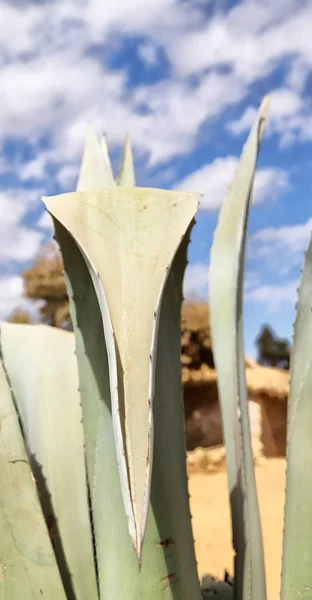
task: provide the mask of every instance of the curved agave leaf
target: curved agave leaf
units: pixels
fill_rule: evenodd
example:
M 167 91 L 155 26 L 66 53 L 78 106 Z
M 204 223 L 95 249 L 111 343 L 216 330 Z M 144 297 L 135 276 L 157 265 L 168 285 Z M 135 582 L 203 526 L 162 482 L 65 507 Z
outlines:
M 162 293 L 176 251 L 197 209 L 199 195 L 150 189 L 121 187 L 117 189 L 98 190 L 87 193 L 66 194 L 55 197 L 43 199 L 49 211 L 70 233 L 88 261 L 91 276 L 97 283 L 98 300 L 101 308 L 108 354 L 111 385 L 113 419 L 122 486 L 126 510 L 130 499 L 133 515 L 129 528 L 138 558 L 140 557 L 145 528 L 150 485 L 153 442 L 152 406 L 154 391 L 154 370 L 157 333 Z M 114 334 L 114 353 L 110 350 L 112 346 L 112 336 L 107 328 L 109 314 Z M 142 327 L 142 314 L 147 319 Z M 128 475 L 126 482 L 124 475 L 126 471 Z
M 243 341 L 242 305 L 244 268 L 248 217 L 259 147 L 262 138 L 267 105 L 267 98 L 261 106 L 257 120 L 245 145 L 239 165 L 224 205 L 221 210 L 212 248 L 209 278 L 210 292 L 210 316 L 214 355 L 218 376 L 218 384 L 222 415 L 224 438 L 225 442 L 232 516 L 233 544 L 236 552 L 235 565 L 235 598 L 246 600 L 263 600 L 266 596 L 262 538 L 254 471 L 249 420 L 247 391 L 245 379 L 245 367 Z
M 312 530 L 311 512 L 312 500 L 312 488 L 310 475 L 312 448 L 312 406 L 311 401 L 312 379 L 312 365 L 311 350 L 312 328 L 312 243 L 311 241 L 305 258 L 299 291 L 290 369 L 290 389 L 288 403 L 288 424 L 286 494 L 283 549 L 281 596 L 282 600 L 291 600 L 295 598 L 311 598 L 312 584 L 312 552 L 311 548 Z
M 114 185 L 114 181 L 112 175 L 109 160 L 103 142 L 101 147 L 96 136 L 93 126 L 89 123 L 88 127 L 82 162 L 80 170 L 77 188 L 81 192 L 90 189 L 90 182 L 92 182 L 94 188 L 106 187 Z
M 130 137 L 127 135 L 125 139 L 123 151 L 117 180 L 119 185 L 125 187 L 130 187 L 135 186 L 135 175 L 133 157 L 131 142 Z
M 100 145 L 102 153 L 103 154 L 106 165 L 107 181 L 106 186 L 111 187 L 115 186 L 116 184 L 114 178 L 108 149 L 107 140 L 105 135 L 101 135 L 101 143 Z M 84 189 L 92 189 L 92 187 L 88 187 L 93 182 L 86 182 L 88 186 Z M 84 191 L 82 190 L 76 189 L 78 190 L 76 191 Z
M 117 363 L 115 353 L 115 344 L 114 333 L 104 291 L 96 269 L 90 257 L 80 243 L 75 239 L 77 247 L 65 234 L 65 232 L 57 220 L 53 219 L 55 226 L 55 230 L 59 232 L 58 240 L 66 241 L 60 244 L 64 255 L 67 256 L 66 251 L 68 243 L 72 246 L 71 254 L 77 255 L 75 262 L 80 264 L 81 273 L 85 272 L 85 265 L 87 268 L 86 280 L 96 294 L 102 308 L 102 326 L 104 327 L 105 347 L 103 350 L 108 352 L 110 367 L 107 371 L 110 383 L 110 388 L 115 399 L 114 406 L 118 408 L 118 378 Z M 133 541 L 136 537 L 133 513 L 130 496 L 128 492 L 128 481 L 127 466 L 125 461 L 120 461 L 117 455 L 118 467 L 123 482 L 124 480 L 123 492 L 124 506 L 127 516 L 129 531 Z M 84 178 L 84 191 L 89 191 L 96 187 L 97 182 L 93 172 L 90 169 Z M 94 475 L 93 471 L 94 465 L 94 450 L 93 446 L 95 441 L 92 437 L 87 437 L 87 454 L 91 452 L 90 469 L 90 477 L 92 482 Z M 106 139 L 103 135 L 101 142 L 101 150 L 104 157 L 110 173 L 112 174 L 108 148 Z M 91 163 L 93 159 L 93 149 L 88 142 L 88 136 L 86 142 L 84 156 L 81 167 L 81 171 L 83 171 L 84 158 Z M 121 430 L 117 428 L 115 431 L 118 446 L 122 448 L 123 444 Z M 89 421 L 91 408 L 87 407 L 86 414 L 84 419 L 85 423 Z M 76 269 L 74 273 L 75 288 L 81 289 L 80 278 L 76 283 Z M 65 272 L 65 278 L 69 292 L 70 297 L 72 293 L 70 281 L 67 278 Z M 117 185 L 108 178 L 107 183 L 108 188 Z M 82 385 L 86 382 L 84 374 Z M 94 300 L 91 292 L 91 302 Z M 84 398 L 81 405 L 84 407 Z M 79 191 L 79 183 L 76 191 Z M 98 495 L 96 494 L 96 500 L 98 500 Z
M 143 551 L 143 562 L 139 573 L 129 536 L 119 478 L 111 408 L 111 395 L 107 351 L 109 344 L 105 341 L 102 323 L 103 319 L 97 297 L 101 294 L 101 290 L 95 291 L 98 281 L 92 279 L 93 270 L 82 250 L 62 225 L 54 219 L 56 235 L 61 247 L 64 260 L 66 280 L 76 341 L 76 350 L 78 362 L 89 481 L 97 554 L 101 598 L 113 598 L 117 600 L 146 598 L 156 600 L 164 593 L 169 600 L 197 600 L 200 596 L 189 511 L 185 455 L 184 419 L 180 356 L 180 313 L 182 281 L 185 267 L 188 236 L 184 238 L 169 274 L 165 288 L 161 310 L 157 350 L 154 410 L 155 428 L 155 455 L 151 489 L 151 503 L 148 514 L 146 534 Z M 90 178 L 89 190 L 95 186 Z M 172 356 L 169 368 L 167 356 Z M 111 331 L 109 322 L 104 329 Z
M 200 599 L 200 589 L 197 572 L 192 531 L 186 468 L 186 449 L 183 392 L 181 377 L 181 318 L 182 286 L 185 268 L 187 263 L 187 250 L 191 230 L 195 221 L 193 220 L 172 264 L 164 290 L 160 311 L 156 364 L 154 412 L 155 431 L 154 452 L 154 462 L 151 493 L 151 507 L 157 523 L 161 539 L 173 542 L 165 551 L 168 574 L 172 573 L 173 599 Z M 169 557 L 173 560 L 169 564 Z
M 0 364 L 0 533 L 0 596 L 2 600 L 38 600 L 44 597 L 48 600 L 66 600 L 65 594 L 53 551 L 33 480 L 18 419 L 7 380 L 1 362 Z
M 200 595 L 189 514 L 185 453 L 183 398 L 181 382 L 180 347 L 180 310 L 182 281 L 186 259 L 187 236 L 184 240 L 176 256 L 165 287 L 160 317 L 156 366 L 154 410 L 155 430 L 155 448 L 150 501 L 145 539 L 142 554 L 142 564 L 139 572 L 129 536 L 120 483 L 112 419 L 107 346 L 104 337 L 101 311 L 88 268 L 74 240 L 62 225 L 55 220 L 56 236 L 61 246 L 64 260 L 67 287 L 76 340 L 76 351 L 78 362 L 89 480 L 96 545 L 101 598 L 136 600 L 141 599 L 158 600 L 160 596 L 172 600 L 198 600 Z
M 65 589 L 68 598 L 95 600 L 98 596 L 95 571 L 84 458 L 83 437 L 77 368 L 74 353 L 74 335 L 62 330 L 41 325 L 22 325 L 3 323 L 1 327 L 1 350 L 7 374 L 13 391 L 41 497 L 45 515 L 56 516 L 56 541 L 55 550 Z

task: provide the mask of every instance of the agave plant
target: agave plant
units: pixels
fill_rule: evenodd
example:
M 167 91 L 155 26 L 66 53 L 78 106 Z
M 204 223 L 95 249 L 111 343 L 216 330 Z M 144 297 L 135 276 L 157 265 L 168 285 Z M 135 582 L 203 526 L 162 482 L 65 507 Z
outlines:
M 251 444 L 244 356 L 242 306 L 247 229 L 256 165 L 269 101 L 265 98 L 260 108 L 259 115 L 246 144 L 232 185 L 220 214 L 212 248 L 209 279 L 211 329 L 222 415 L 223 429 L 226 451 L 229 491 L 232 521 L 233 547 L 235 554 L 235 572 L 233 594 L 235 600 L 266 600 L 266 589 L 263 547 Z M 312 488 L 309 477 L 310 458 L 312 454 L 311 356 L 310 347 L 312 339 L 312 240 L 305 258 L 300 285 L 290 369 L 290 390 L 288 404 L 287 463 L 286 492 L 281 587 L 281 600 L 312 597 L 312 519 L 311 515 L 312 499 Z
M 222 583 L 207 575 L 199 588 L 188 498 L 180 356 L 180 315 L 183 279 L 190 233 L 200 198 L 199 194 L 136 188 L 130 139 L 126 140 L 117 182 L 113 176 L 105 137 L 99 142 L 90 126 L 76 192 L 43 199 L 53 219 L 56 238 L 62 251 L 74 333 L 41 326 L 0 324 L 0 335 L 0 581 L 1 600 L 126 600 L 194 600 L 216 596 L 223 600 L 265 600 L 266 594 L 262 540 L 253 464 L 244 365 L 242 313 L 243 280 L 248 217 L 256 166 L 266 113 L 265 100 L 245 146 L 236 175 L 220 214 L 212 250 L 209 276 L 211 325 L 226 448 L 235 559 L 234 580 L 227 576 Z M 281 600 L 310 597 L 312 586 L 311 518 L 312 490 L 306 473 L 311 447 L 312 412 L 309 405 L 310 375 L 309 343 L 312 338 L 311 290 L 312 284 L 312 244 L 306 256 L 300 289 L 291 366 L 288 438 L 288 460 Z
M 186 474 L 183 403 L 180 360 L 180 313 L 187 246 L 200 195 L 135 187 L 130 140 L 126 140 L 117 184 L 113 177 L 105 139 L 99 144 L 93 129 L 89 128 L 76 192 L 43 199 L 54 221 L 55 233 L 63 255 L 74 334 L 45 327 L 1 324 L 1 351 L 3 362 L 1 419 L 14 435 L 12 446 L 2 437 L 1 459 L 7 467 L 1 473 L 1 524 L 0 557 L 3 575 L 0 581 L 3 600 L 36 598 L 111 599 L 196 599 L 201 597 L 194 552 Z M 46 526 L 53 523 L 53 548 L 50 542 Z M 31 474 L 35 477 L 38 501 Z M 22 435 L 18 425 L 18 416 L 22 425 Z

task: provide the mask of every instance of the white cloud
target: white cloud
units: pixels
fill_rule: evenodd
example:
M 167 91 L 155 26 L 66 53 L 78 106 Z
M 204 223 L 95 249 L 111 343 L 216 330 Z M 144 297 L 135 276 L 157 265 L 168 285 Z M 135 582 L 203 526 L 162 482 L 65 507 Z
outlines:
M 204 299 L 206 302 L 208 299 L 208 264 L 204 263 L 195 263 L 191 264 L 188 264 L 186 269 L 183 288 L 184 297 L 189 300 L 194 299 Z
M 309 112 L 309 104 L 300 97 L 298 90 L 284 87 L 276 90 L 270 93 L 270 100 L 268 122 L 266 129 L 266 135 L 271 135 L 277 132 L 280 136 L 280 142 L 282 146 L 286 145 L 288 139 L 293 141 L 299 134 L 303 136 L 304 122 L 306 126 Z M 241 117 L 228 123 L 225 127 L 235 135 L 239 135 L 249 130 L 254 120 L 257 113 L 257 108 L 249 106 L 243 113 Z
M 288 73 L 286 77 L 286 85 L 291 89 L 298 93 L 304 92 L 303 91 L 309 75 L 310 70 L 309 66 L 305 60 L 301 57 L 295 57 L 291 62 L 290 68 Z
M 253 303 L 264 306 L 269 312 L 275 312 L 283 305 L 295 305 L 297 298 L 298 280 L 294 280 L 279 284 L 270 284 L 262 283 L 259 271 L 247 270 L 245 274 L 244 291 L 244 301 Z M 189 264 L 186 269 L 183 290 L 185 299 L 193 301 L 209 301 L 208 293 L 209 267 L 207 263 L 201 262 Z
M 281 145 L 297 140 L 312 139 L 312 125 L 311 118 L 307 126 L 307 117 L 311 114 L 312 104 L 310 98 L 304 103 L 300 97 L 312 68 L 312 53 L 310 24 L 312 20 L 312 6 L 310 2 L 294 0 L 271 2 L 267 0 L 243 0 L 235 5 L 232 10 L 226 11 L 219 10 L 200 28 L 190 28 L 182 33 L 177 44 L 175 36 L 168 41 L 167 50 L 172 64 L 181 77 L 203 74 L 209 69 L 227 66 L 233 78 L 237 79 L 242 87 L 249 91 L 251 85 L 271 75 L 277 67 L 283 65 L 286 74 L 281 89 L 272 92 L 271 105 L 272 117 L 271 122 L 274 126 L 274 131 L 282 138 Z M 242 118 L 230 123 L 228 128 L 237 134 L 249 128 L 255 109 L 251 106 L 244 114 Z M 291 138 L 288 130 L 292 132 Z
M 134 105 L 138 107 L 142 105 L 148 106 L 148 114 L 138 118 L 132 129 L 134 138 L 141 149 L 146 151 L 147 145 L 150 153 L 150 164 L 166 161 L 174 155 L 183 154 L 191 150 L 195 144 L 199 128 L 208 120 L 212 120 L 219 115 L 229 106 L 242 99 L 245 93 L 245 88 L 232 74 L 207 73 L 197 85 L 192 85 L 185 81 L 170 80 L 161 82 L 151 86 L 141 86 L 133 93 Z M 231 88 L 231 95 L 227 93 Z
M 52 234 L 54 229 L 53 228 L 53 223 L 52 218 L 48 212 L 49 211 L 44 211 L 36 224 L 37 228 L 45 230 L 50 233 Z
M 219 10 L 208 20 L 203 17 L 203 2 L 181 3 L 174 0 L 155 0 L 146 11 L 146 0 L 131 0 L 99 4 L 97 0 L 86 0 L 83 4 L 72 0 L 26 5 L 22 9 L 5 2 L 1 4 L 2 29 L 0 35 L 0 66 L 3 91 L 0 100 L 0 124 L 3 137 L 25 137 L 36 148 L 41 136 L 49 137 L 50 155 L 45 158 L 62 167 L 77 160 L 81 153 L 87 118 L 93 118 L 99 131 L 106 130 L 113 145 L 121 144 L 125 131 L 130 131 L 139 153 L 150 153 L 150 163 L 164 162 L 173 156 L 190 151 L 195 144 L 200 127 L 221 114 L 227 107 L 243 99 L 250 90 L 250 84 L 271 73 L 286 56 L 291 61 L 287 76 L 288 98 L 277 98 L 280 108 L 290 102 L 290 93 L 299 94 L 312 65 L 309 23 L 312 17 L 311 4 L 295 0 L 242 0 L 233 9 L 226 11 Z M 171 79 L 152 85 L 142 85 L 125 95 L 127 76 L 122 71 L 112 72 L 89 51 L 91 44 L 117 46 L 123 35 L 142 35 L 146 41 L 139 48 L 139 54 L 150 64 L 155 64 L 157 49 L 161 47 L 166 53 L 172 69 Z M 303 126 L 303 108 L 300 98 L 287 108 L 298 121 L 293 121 L 283 116 L 285 127 L 276 129 L 285 144 L 297 137 L 312 138 L 312 122 Z M 25 167 L 25 176 L 40 176 L 40 158 Z M 250 125 L 250 112 L 242 123 L 236 123 L 237 133 Z M 188 75 L 201 74 L 196 84 L 188 80 Z M 228 72 L 221 74 L 215 70 L 224 65 L 228 65 Z M 148 108 L 145 112 L 140 110 L 142 103 Z
M 281 119 L 289 118 L 303 109 L 303 102 L 296 92 L 286 88 L 281 88 L 274 91 L 270 93 L 270 117 L 273 122 L 277 122 Z
M 1 245 L 0 246 L 0 265 L 11 261 L 22 262 L 30 260 L 33 258 L 39 249 L 42 241 L 42 234 L 24 226 L 19 226 L 11 227 L 10 230 L 4 228 L 0 226 Z
M 87 27 L 88 34 L 93 40 L 102 42 L 103 36 L 107 35 L 110 30 L 116 31 L 117 30 L 122 33 L 139 32 L 143 30 L 149 32 L 154 30 L 157 26 L 166 29 L 166 19 L 171 20 L 176 14 L 176 18 L 179 22 L 183 17 L 185 11 L 179 7 L 175 0 L 156 0 L 147 7 L 146 0 L 124 0 L 118 3 L 113 1 L 99 4 L 97 0 L 90 0 L 82 6 L 75 2 L 75 16 L 83 20 Z
M 175 185 L 175 189 L 180 189 L 192 191 L 199 191 L 205 195 L 201 200 L 200 207 L 202 209 L 215 210 L 219 209 L 223 202 L 225 197 L 226 191 L 230 184 L 235 172 L 238 162 L 236 157 L 229 156 L 225 158 L 216 158 L 211 164 L 205 165 L 198 170 L 192 173 L 183 180 Z
M 250 270 L 246 270 L 248 271 L 245 273 L 245 277 L 244 288 L 246 293 L 251 290 L 260 285 L 260 277 L 259 272 Z
M 75 190 L 78 180 L 78 176 L 79 174 L 77 165 L 67 164 L 59 169 L 57 176 L 57 180 L 66 191 L 71 191 Z
M 6 156 L 0 152 L 0 174 L 2 174 L 9 171 L 10 169 L 10 165 L 9 167 L 8 161 Z
M 311 238 L 312 226 L 312 218 L 301 224 L 261 229 L 252 236 L 250 242 L 250 256 L 253 258 L 258 258 L 266 264 L 267 268 L 284 275 L 290 272 L 291 269 L 303 263 L 303 255 L 309 244 Z
M 1 20 L 0 43 L 2 51 L 1 56 L 2 61 L 8 60 L 24 53 L 30 52 L 33 48 L 34 44 L 34 37 L 31 35 L 42 20 L 43 15 L 43 11 L 38 11 L 37 7 L 26 6 L 22 12 L 19 8 L 13 6 L 8 2 L 1 2 Z M 14 35 L 11 34 L 14 30 Z
M 23 282 L 21 277 L 16 275 L 9 275 L 7 276 L 0 276 L 0 319 L 6 319 L 15 306 L 19 303 L 21 297 L 23 292 Z
M 235 135 L 239 135 L 245 131 L 249 131 L 255 120 L 257 115 L 257 109 L 254 107 L 248 107 L 243 113 L 240 118 L 227 123 L 226 128 L 230 131 Z
M 289 181 L 287 172 L 281 169 L 273 168 L 258 169 L 256 174 L 254 188 L 254 202 L 259 203 L 267 200 L 274 201 L 284 192 L 289 188 Z
M 24 262 L 32 259 L 40 247 L 42 240 L 42 234 L 37 232 L 23 224 L 23 219 L 26 215 L 28 211 L 34 208 L 41 193 L 37 190 L 10 190 L 0 192 L 0 212 L 1 216 L 0 227 L 0 237 L 1 241 L 0 248 L 0 265 L 11 261 Z
M 192 121 L 192 131 L 183 128 L 183 121 L 172 119 L 172 107 L 161 115 L 152 110 L 149 114 L 141 114 L 130 94 L 125 99 L 126 73 L 109 71 L 100 61 L 87 51 L 92 43 L 111 44 L 112 39 L 119 40 L 122 34 L 142 34 L 155 39 L 160 25 L 162 30 L 182 27 L 188 13 L 192 13 L 187 22 L 191 25 L 197 12 L 195 8 L 190 10 L 169 0 L 157 0 L 146 10 L 145 0 L 130 0 L 120 3 L 108 2 L 101 8 L 97 1 L 90 0 L 81 5 L 71 0 L 65 0 L 61 3 L 54 3 L 53 7 L 43 4 L 21 9 L 3 3 L 5 28 L 1 33 L 3 60 L 1 66 L 1 52 L 0 59 L 2 90 L 0 102 L 0 124 L 3 137 L 26 137 L 29 143 L 36 145 L 41 136 L 49 136 L 51 149 L 50 160 L 64 164 L 65 160 L 76 160 L 81 153 L 85 132 L 86 121 L 91 118 L 100 130 L 106 130 L 112 144 L 121 143 L 126 130 L 131 132 L 139 151 L 147 153 L 150 149 L 155 161 L 179 152 L 181 140 L 183 146 L 182 153 L 193 141 L 198 127 L 206 116 L 201 106 L 200 117 Z M 191 86 L 182 81 L 176 92 L 185 93 L 195 105 L 200 103 L 197 94 L 191 94 Z M 149 47 L 149 60 L 151 60 L 151 48 L 155 46 L 155 41 L 146 41 L 145 58 Z M 169 123 L 172 131 L 171 147 L 166 149 Z M 19 22 L 19 41 L 11 33 Z M 154 91 L 147 86 L 147 103 Z
M 29 313 L 32 318 L 36 319 L 38 316 L 38 311 L 43 302 L 42 300 L 34 301 L 23 296 L 23 280 L 21 276 L 17 275 L 0 275 L 0 320 L 6 320 L 17 307 Z
M 172 157 L 190 152 L 196 146 L 202 125 L 213 123 L 228 108 L 256 94 L 253 83 L 263 80 L 281 65 L 285 70 L 280 87 L 271 93 L 270 118 L 266 132 L 277 134 L 284 146 L 297 140 L 312 139 L 312 103 L 304 94 L 306 81 L 312 70 L 311 28 L 312 2 L 301 0 L 242 0 L 227 11 L 223 2 L 208 20 L 203 15 L 207 2 L 179 2 L 175 0 L 156 0 L 146 9 L 146 0 L 124 0 L 117 2 L 62 0 L 62 2 L 13 5 L 9 2 L 1 1 L 0 62 L 2 89 L 0 100 L 0 124 L 3 141 L 17 139 L 30 144 L 34 158 L 14 169 L 22 180 L 45 178 L 50 163 L 56 171 L 56 180 L 67 190 L 74 188 L 88 120 L 92 118 L 99 133 L 106 131 L 113 149 L 122 143 L 126 130 L 132 135 L 137 156 L 148 155 L 149 165 L 166 164 Z M 30 230 L 24 223 L 28 211 L 36 209 L 41 190 L 14 192 L 0 193 L 1 235 L 0 262 L 30 260 L 44 239 L 44 233 Z M 127 73 L 122 70 L 112 72 L 93 50 L 95 43 L 104 54 L 129 35 L 146 40 L 139 48 L 139 55 L 148 64 L 155 65 L 159 49 L 167 55 L 171 77 L 152 85 L 140 85 L 129 90 Z M 213 210 L 220 208 L 237 166 L 235 155 L 217 159 L 186 177 L 178 186 L 205 193 L 202 208 Z M 272 239 L 254 238 L 251 246 L 257 256 L 276 265 L 279 258 L 286 256 L 285 265 L 279 260 L 279 270 L 297 262 L 307 238 L 307 223 L 301 232 L 291 231 L 296 240 L 292 248 L 282 241 L 290 232 L 272 233 Z M 277 198 L 288 186 L 288 175 L 281 169 L 265 168 L 258 170 L 255 185 L 255 203 Z M 199 263 L 187 266 L 185 292 L 206 294 L 207 279 L 206 266 Z M 241 134 L 251 127 L 257 109 L 256 102 L 244 111 L 241 117 L 226 125 L 233 134 Z M 42 216 L 37 223 L 38 229 L 49 230 L 49 216 Z M 5 157 L 0 159 L 0 170 L 10 170 Z M 44 138 L 46 150 L 40 150 Z
M 264 305 L 269 312 L 275 312 L 283 305 L 290 305 L 295 306 L 297 299 L 297 293 L 299 282 L 297 279 L 280 284 L 264 284 L 254 288 L 246 292 L 245 297 L 246 301 Z
M 238 159 L 232 155 L 224 158 L 218 158 L 209 164 L 192 173 L 182 181 L 176 184 L 174 188 L 192 191 L 198 191 L 204 194 L 200 207 L 209 210 L 216 210 L 222 205 L 228 189 L 233 179 L 238 163 Z M 268 168 L 258 169 L 256 176 L 254 188 L 254 203 L 260 203 L 266 200 L 275 200 L 289 185 L 287 173 L 280 169 Z
M 83 127 L 88 112 L 96 107 L 100 108 L 105 92 L 108 98 L 105 103 L 116 101 L 123 88 L 123 75 L 105 73 L 98 63 L 91 59 L 75 56 L 69 51 L 59 52 L 55 51 L 52 56 L 37 56 L 29 61 L 14 61 L 2 67 L 1 74 L 4 90 L 1 96 L 1 108 L 0 119 L 3 135 L 18 136 L 31 136 L 30 141 L 34 141 L 47 132 L 52 135 L 52 139 L 56 142 L 64 129 L 80 118 Z M 102 110 L 106 113 L 105 104 Z M 80 153 L 78 148 L 75 153 Z
M 158 60 L 158 50 L 156 45 L 149 42 L 140 45 L 138 50 L 138 54 L 139 56 L 142 60 L 144 62 L 149 66 L 154 66 L 157 64 Z
M 78 160 L 82 150 L 87 121 L 92 119 L 99 133 L 105 130 L 112 145 L 121 144 L 126 130 L 130 133 L 139 152 L 150 154 L 152 164 L 164 162 L 173 156 L 187 152 L 194 146 L 199 128 L 208 118 L 212 119 L 221 114 L 226 107 L 242 99 L 246 90 L 234 75 L 212 73 L 205 75 L 195 87 L 186 81 L 172 79 L 148 86 L 140 85 L 125 100 L 124 95 L 126 76 L 121 72 L 113 74 L 91 58 L 73 56 L 71 51 L 58 51 L 46 56 L 36 56 L 28 62 L 14 61 L 2 67 L 1 72 L 3 91 L 0 101 L 0 127 L 4 137 L 25 137 L 37 150 L 39 139 L 43 136 L 50 136 L 51 149 L 40 162 L 43 169 L 47 160 L 65 166 L 67 161 Z M 143 103 L 148 109 L 146 114 L 139 110 Z M 37 165 L 31 164 L 31 170 Z
M 311 66 L 312 60 L 312 53 L 310 41 L 310 26 L 312 12 L 311 3 L 303 1 L 298 4 L 298 0 L 277 0 L 273 3 L 268 0 L 245 0 L 237 4 L 233 9 L 226 12 L 218 11 L 214 17 L 208 20 L 206 25 L 196 30 L 191 28 L 186 32 L 177 46 L 175 38 L 168 43 L 168 52 L 175 67 L 184 75 L 199 73 L 207 68 L 226 64 L 239 76 L 250 83 L 271 73 L 276 66 L 276 61 L 298 54 Z
M 39 188 L 25 189 L 27 188 L 11 188 L 4 190 L 0 190 L 0 205 L 1 223 L 10 225 L 18 222 L 26 215 L 29 210 L 33 210 L 36 206 L 39 199 L 42 196 L 43 190 Z
M 25 163 L 22 163 L 19 167 L 18 173 L 19 177 L 22 181 L 26 181 L 33 178 L 39 180 L 44 178 L 45 174 L 46 159 L 45 154 L 40 152 L 38 156 L 32 160 Z

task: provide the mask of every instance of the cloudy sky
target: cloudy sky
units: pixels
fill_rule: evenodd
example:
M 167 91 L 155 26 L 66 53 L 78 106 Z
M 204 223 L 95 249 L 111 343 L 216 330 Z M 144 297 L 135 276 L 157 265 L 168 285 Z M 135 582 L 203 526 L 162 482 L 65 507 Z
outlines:
M 245 290 L 245 335 L 247 353 L 255 355 L 254 340 L 264 322 L 271 323 L 280 336 L 291 337 L 297 286 L 304 252 L 308 244 L 312 227 L 312 43 L 312 3 L 308 0 L 187 0 L 56 0 L 50 1 L 0 0 L 0 133 L 0 318 L 5 318 L 19 300 L 22 290 L 20 273 L 52 235 L 50 223 L 43 213 L 40 196 L 75 190 L 87 121 L 93 121 L 98 133 L 107 132 L 115 169 L 125 133 L 133 137 L 138 185 L 199 191 L 205 194 L 193 233 L 184 291 L 188 297 L 207 298 L 207 272 L 212 236 L 220 207 L 257 108 L 264 94 L 271 93 L 270 115 L 261 152 L 251 215 Z

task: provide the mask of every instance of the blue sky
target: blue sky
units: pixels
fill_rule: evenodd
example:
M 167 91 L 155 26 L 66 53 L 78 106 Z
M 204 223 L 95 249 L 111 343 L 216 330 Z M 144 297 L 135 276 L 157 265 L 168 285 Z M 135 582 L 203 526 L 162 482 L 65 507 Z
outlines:
M 75 190 L 87 121 L 92 120 L 98 133 L 107 132 L 115 169 L 125 133 L 130 133 L 134 147 L 138 185 L 201 191 L 204 195 L 189 249 L 190 262 L 185 279 L 185 295 L 207 300 L 208 263 L 213 232 L 226 190 L 230 183 L 242 148 L 262 97 L 270 91 L 270 115 L 261 151 L 250 220 L 245 292 L 245 328 L 246 352 L 255 357 L 254 341 L 263 323 L 270 323 L 280 336 L 291 337 L 300 271 L 312 228 L 312 48 L 311 39 L 312 3 L 304 0 L 181 1 L 173 0 L 63 0 L 51 2 L 1 1 L 0 64 L 1 75 L 0 120 L 1 141 L 0 152 L 0 318 L 6 318 L 16 305 L 23 305 L 21 272 L 52 237 L 51 224 L 41 205 L 40 196 Z

